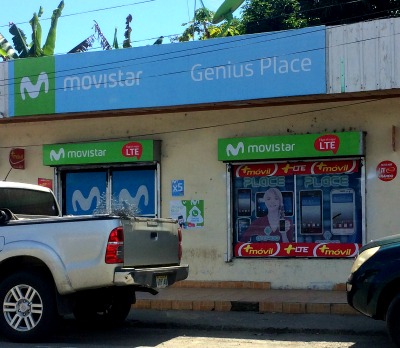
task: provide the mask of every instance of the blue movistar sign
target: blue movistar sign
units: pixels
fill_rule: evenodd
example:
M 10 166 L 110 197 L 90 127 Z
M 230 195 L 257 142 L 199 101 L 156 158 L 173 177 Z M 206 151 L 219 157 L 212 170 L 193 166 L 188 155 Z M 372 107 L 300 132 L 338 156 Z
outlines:
M 17 116 L 65 113 L 198 104 L 326 93 L 325 66 L 325 27 L 314 27 L 296 30 L 238 36 L 182 43 L 157 45 L 125 49 L 64 55 L 26 60 L 17 60 L 9 63 L 9 116 Z

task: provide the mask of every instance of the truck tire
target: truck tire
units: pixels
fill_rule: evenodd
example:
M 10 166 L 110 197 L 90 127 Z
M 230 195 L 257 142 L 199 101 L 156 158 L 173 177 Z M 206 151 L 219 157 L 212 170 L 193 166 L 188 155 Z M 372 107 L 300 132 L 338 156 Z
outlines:
M 77 299 L 73 313 L 77 321 L 87 326 L 94 325 L 116 326 L 124 322 L 130 311 L 132 304 L 134 301 L 134 293 L 131 291 L 125 291 L 121 289 L 121 291 L 114 292 L 105 296 L 95 296 L 90 298 L 84 296 Z
M 386 317 L 386 321 L 389 335 L 391 339 L 396 346 L 396 347 L 400 347 L 400 294 L 398 294 L 398 295 L 394 297 L 389 306 L 388 309 Z
M 11 341 L 22 342 L 29 342 L 36 341 L 44 337 L 46 333 L 51 333 L 58 321 L 58 317 L 54 287 L 50 286 L 50 282 L 44 277 L 39 274 L 31 272 L 20 272 L 9 276 L 2 281 L 0 285 L 0 303 L 2 307 L 2 313 L 0 313 L 0 332 Z

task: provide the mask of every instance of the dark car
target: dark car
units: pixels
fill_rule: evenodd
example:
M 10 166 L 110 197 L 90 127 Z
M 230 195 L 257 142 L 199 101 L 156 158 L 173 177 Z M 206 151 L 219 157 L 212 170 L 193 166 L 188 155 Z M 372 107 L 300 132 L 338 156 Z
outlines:
M 382 320 L 386 321 L 389 334 L 396 346 L 400 348 L 400 235 L 395 235 L 372 241 L 361 248 L 358 256 L 353 264 L 349 278 L 346 285 L 347 293 L 347 300 L 350 306 L 365 315 L 378 320 Z

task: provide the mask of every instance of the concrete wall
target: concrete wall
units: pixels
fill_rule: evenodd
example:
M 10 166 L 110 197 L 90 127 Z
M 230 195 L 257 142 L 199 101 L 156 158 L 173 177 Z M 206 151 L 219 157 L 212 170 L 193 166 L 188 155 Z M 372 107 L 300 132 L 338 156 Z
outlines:
M 37 178 L 53 178 L 53 168 L 42 166 L 42 145 L 56 143 L 115 140 L 126 139 L 162 139 L 161 182 L 162 216 L 169 216 L 169 201 L 176 198 L 171 196 L 171 179 L 185 179 L 185 195 L 179 199 L 203 199 L 205 203 L 205 227 L 200 229 L 184 230 L 184 249 L 183 262 L 191 264 L 189 280 L 224 281 L 262 281 L 271 282 L 273 288 L 313 288 L 326 289 L 346 281 L 353 259 L 236 259 L 228 263 L 224 261 L 227 248 L 226 164 L 217 161 L 217 142 L 219 138 L 263 136 L 344 131 L 366 131 L 366 240 L 398 233 L 400 222 L 398 210 L 398 198 L 400 194 L 399 176 L 389 182 L 383 182 L 376 177 L 376 166 L 382 159 L 400 163 L 400 135 L 396 136 L 396 149 L 392 149 L 392 126 L 396 126 L 400 134 L 400 120 L 398 113 L 400 102 L 399 98 L 393 99 L 304 104 L 287 106 L 264 107 L 154 115 L 110 117 L 60 121 L 5 123 L 0 123 L 0 179 L 4 178 L 9 170 L 8 155 L 12 147 L 25 147 L 26 161 L 26 170 L 12 170 L 7 180 L 37 183 Z

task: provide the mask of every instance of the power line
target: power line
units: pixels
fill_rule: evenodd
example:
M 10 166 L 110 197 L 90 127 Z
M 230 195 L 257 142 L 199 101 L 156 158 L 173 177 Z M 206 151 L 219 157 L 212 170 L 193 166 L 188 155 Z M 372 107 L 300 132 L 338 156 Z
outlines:
M 69 14 L 62 14 L 61 18 L 74 16 L 91 13 L 105 11 L 111 10 L 124 7 L 138 5 L 151 2 L 158 1 L 156 0 L 143 0 L 138 2 L 132 3 L 119 5 L 110 7 L 94 9 L 94 10 L 83 11 Z M 51 20 L 51 16 L 46 18 L 41 18 L 41 21 L 44 21 Z M 29 24 L 29 22 L 21 22 L 17 23 L 14 24 L 18 25 L 25 24 Z M 0 25 L 0 28 L 9 26 L 9 24 L 4 24 L 6 25 Z
M 111 141 L 124 140 L 128 140 L 133 138 L 148 137 L 153 137 L 159 135 L 171 134 L 195 131 L 225 127 L 264 121 L 267 121 L 275 119 L 281 119 L 295 116 L 311 114 L 313 113 L 339 109 L 365 104 L 377 102 L 386 99 L 384 98 L 375 98 L 371 100 L 358 101 L 344 105 L 338 105 L 299 112 L 287 113 L 282 114 L 273 116 L 261 117 L 256 119 L 239 121 L 235 122 L 228 122 L 210 126 L 197 127 L 176 129 L 169 131 L 146 133 L 124 136 L 100 138 L 87 139 L 85 142 Z M 28 147 L 41 147 L 44 145 L 42 144 L 32 144 L 4 146 L 0 146 L 0 149 L 6 149 L 15 147 L 19 146 Z M 76 141 L 66 142 L 64 143 L 68 144 L 77 144 L 82 142 Z

